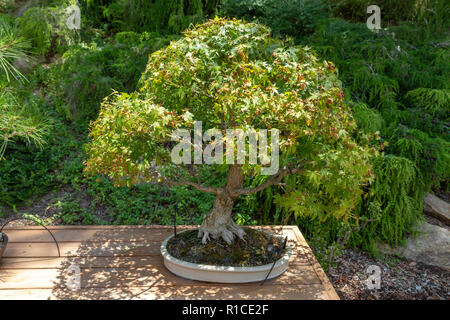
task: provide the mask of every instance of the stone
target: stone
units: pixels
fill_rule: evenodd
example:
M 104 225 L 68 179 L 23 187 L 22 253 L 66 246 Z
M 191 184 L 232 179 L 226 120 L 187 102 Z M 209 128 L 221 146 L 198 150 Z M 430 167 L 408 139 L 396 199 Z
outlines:
M 34 69 L 38 64 L 42 64 L 45 60 L 45 58 L 43 57 L 35 58 L 34 56 L 33 58 L 27 57 L 19 57 L 14 60 L 13 64 L 16 69 L 20 72 L 22 73 L 26 73 Z
M 416 262 L 420 262 L 425 264 L 440 267 L 450 272 L 450 230 L 425 222 L 418 225 L 418 230 L 420 233 L 417 238 L 408 238 L 405 246 L 401 246 L 397 248 L 392 248 L 385 244 L 381 244 L 378 246 L 380 251 L 387 254 L 398 254 L 409 260 Z
M 16 58 L 13 64 L 16 69 L 20 72 L 22 73 L 27 72 L 33 67 L 30 60 L 26 58 Z
M 23 15 L 28 9 L 32 7 L 40 5 L 38 0 L 28 0 L 28 1 L 21 5 L 16 11 L 14 15 L 16 16 L 14 17 L 19 17 Z
M 443 200 L 429 193 L 428 193 L 424 199 L 424 212 L 438 219 L 448 225 L 450 225 L 450 204 Z

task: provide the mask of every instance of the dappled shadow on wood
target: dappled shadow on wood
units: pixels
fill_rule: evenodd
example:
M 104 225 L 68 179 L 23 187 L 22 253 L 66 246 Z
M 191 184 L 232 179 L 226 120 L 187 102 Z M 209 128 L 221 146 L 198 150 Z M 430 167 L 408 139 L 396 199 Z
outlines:
M 63 256 L 56 265 L 56 275 L 51 292 L 51 298 L 62 299 L 328 299 L 327 293 L 316 273 L 308 261 L 308 250 L 292 240 L 290 245 L 296 245 L 288 270 L 278 278 L 269 280 L 263 285 L 259 283 L 237 284 L 222 284 L 188 280 L 176 276 L 166 269 L 159 251 L 161 243 L 172 231 L 166 228 L 154 229 L 127 228 L 122 230 L 107 229 L 91 231 L 86 239 L 82 241 L 62 242 Z M 76 273 L 79 269 L 79 288 Z

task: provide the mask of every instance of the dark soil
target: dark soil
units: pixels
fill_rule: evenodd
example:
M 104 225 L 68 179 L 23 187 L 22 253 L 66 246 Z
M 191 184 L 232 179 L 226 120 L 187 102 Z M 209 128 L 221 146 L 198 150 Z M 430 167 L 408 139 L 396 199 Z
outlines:
M 184 232 L 169 240 L 167 247 L 169 253 L 173 256 L 184 261 L 201 264 L 227 266 L 237 266 L 241 267 L 252 266 L 259 266 L 272 263 L 277 260 L 284 254 L 283 241 L 280 237 L 274 236 L 264 232 L 248 228 L 244 228 L 246 232 L 243 240 L 237 238 L 230 246 L 222 239 L 212 239 L 207 244 L 203 245 L 200 238 L 197 237 L 198 231 L 196 230 Z

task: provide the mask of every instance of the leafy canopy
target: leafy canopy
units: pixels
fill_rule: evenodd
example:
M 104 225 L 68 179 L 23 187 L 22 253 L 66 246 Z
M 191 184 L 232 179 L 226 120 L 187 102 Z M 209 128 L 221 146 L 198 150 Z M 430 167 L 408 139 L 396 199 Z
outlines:
M 233 20 L 216 18 L 186 31 L 183 38 L 172 43 L 166 48 L 151 55 L 145 72 L 140 81 L 140 92 L 129 94 L 116 93 L 104 100 L 98 119 L 93 123 L 90 135 L 93 139 L 87 146 L 88 157 L 86 171 L 107 174 L 121 185 L 161 179 L 161 169 L 166 163 L 171 165 L 169 143 L 172 131 L 178 128 L 191 128 L 194 120 L 203 121 L 203 131 L 210 128 L 227 129 L 278 129 L 280 134 L 280 171 L 302 167 L 299 173 L 322 190 L 314 196 L 314 203 L 325 194 L 335 194 L 338 198 L 334 202 L 342 204 L 342 215 L 349 213 L 360 193 L 361 184 L 366 183 L 371 174 L 368 159 L 375 153 L 375 149 L 357 145 L 351 136 L 356 127 L 349 108 L 344 101 L 344 95 L 333 64 L 317 60 L 309 48 L 291 46 L 291 44 L 271 37 L 269 29 L 263 25 Z M 262 166 L 247 163 L 241 168 L 246 175 L 257 175 Z M 287 202 L 294 205 L 306 199 L 294 191 L 285 195 L 292 198 Z M 177 170 L 170 173 L 181 178 L 187 171 Z M 311 209 L 309 204 L 303 201 L 302 209 Z M 159 175 L 154 173 L 159 168 Z

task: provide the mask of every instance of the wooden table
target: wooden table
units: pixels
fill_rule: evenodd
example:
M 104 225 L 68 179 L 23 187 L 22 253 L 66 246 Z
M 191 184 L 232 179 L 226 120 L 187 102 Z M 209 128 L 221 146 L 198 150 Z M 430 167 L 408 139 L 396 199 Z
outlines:
M 164 267 L 160 251 L 160 243 L 173 232 L 173 228 L 166 226 L 53 226 L 49 227 L 59 244 L 62 257 L 58 257 L 57 247 L 49 233 L 39 226 L 5 228 L 9 242 L 0 263 L 0 299 L 222 299 L 340 299 L 296 226 L 270 226 L 263 229 L 288 236 L 289 242 L 294 248 L 288 270 L 278 278 L 266 281 L 263 286 L 259 283 L 239 284 L 219 284 L 187 280 L 174 275 Z M 190 227 L 179 227 L 179 230 Z

